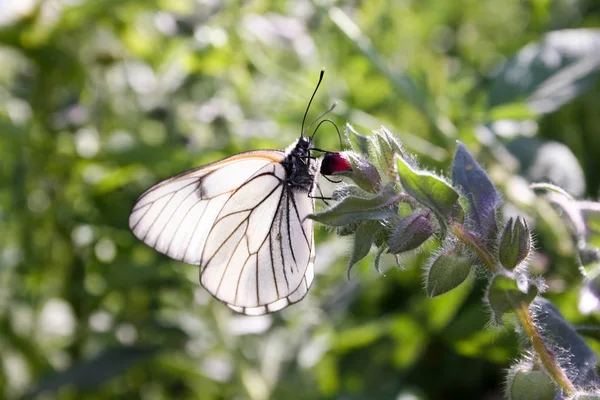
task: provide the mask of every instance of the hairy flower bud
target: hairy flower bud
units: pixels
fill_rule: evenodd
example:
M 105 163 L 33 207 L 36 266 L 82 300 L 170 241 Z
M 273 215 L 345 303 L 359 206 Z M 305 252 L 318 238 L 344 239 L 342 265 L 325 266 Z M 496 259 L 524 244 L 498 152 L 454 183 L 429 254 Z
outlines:
M 415 213 L 399 220 L 393 228 L 393 230 L 388 240 L 389 252 L 395 254 L 415 249 L 425 242 L 434 232 L 435 230 L 429 219 L 429 213 L 423 214 Z
M 532 371 L 522 370 L 515 373 L 510 373 L 509 380 L 507 387 L 510 400 L 525 400 L 530 399 L 551 400 L 555 399 L 557 393 L 557 389 L 555 384 L 546 372 L 533 370 Z
M 460 247 L 451 247 L 442 251 L 435 255 L 430 259 L 426 279 L 426 292 L 431 297 L 435 297 L 451 291 L 463 283 L 469 277 L 472 266 L 471 260 L 465 255 Z
M 381 178 L 376 168 L 366 159 L 361 155 L 351 152 L 335 152 L 325 154 L 322 161 L 320 171 L 324 175 L 337 175 L 347 177 L 351 179 L 362 189 L 375 194 L 380 188 L 381 184 Z
M 525 219 L 518 217 L 515 221 L 512 217 L 505 227 L 500 242 L 499 255 L 499 259 L 504 268 L 511 271 L 527 258 L 531 250 L 531 235 Z
M 352 171 L 352 167 L 350 161 L 348 157 L 345 153 L 335 152 L 326 152 L 321 163 L 320 172 L 324 175 L 336 175 L 341 174 Z

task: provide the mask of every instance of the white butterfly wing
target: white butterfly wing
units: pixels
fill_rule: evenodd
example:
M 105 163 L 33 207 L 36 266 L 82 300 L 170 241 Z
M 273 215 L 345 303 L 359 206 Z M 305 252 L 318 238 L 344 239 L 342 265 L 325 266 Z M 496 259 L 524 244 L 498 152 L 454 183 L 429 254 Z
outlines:
M 305 191 L 287 186 L 285 168 L 277 162 L 262 168 L 230 197 L 223 207 L 208 235 L 202 256 L 200 278 L 202 284 L 210 293 L 236 311 L 251 315 L 258 315 L 279 310 L 302 299 L 310 288 L 314 275 L 314 240 L 312 220 L 305 217 L 314 211 L 313 201 Z
M 129 224 L 133 233 L 146 244 L 171 257 L 188 263 L 201 265 L 201 283 L 208 291 L 235 311 L 255 315 L 276 311 L 302 299 L 307 292 L 313 280 L 314 241 L 312 221 L 304 217 L 314 211 L 314 205 L 307 192 L 289 188 L 285 183 L 286 173 L 282 163 L 285 153 L 278 151 L 254 151 L 240 154 L 179 175 L 159 183 L 149 189 L 139 197 L 130 215 Z
M 284 153 L 277 151 L 256 151 L 244 153 L 186 172 L 163 181 L 155 185 L 142 194 L 135 203 L 129 218 L 129 225 L 135 236 L 151 247 L 175 259 L 191 264 L 200 264 L 200 258 L 207 234 L 221 209 L 232 193 L 257 171 L 268 164 L 281 162 Z

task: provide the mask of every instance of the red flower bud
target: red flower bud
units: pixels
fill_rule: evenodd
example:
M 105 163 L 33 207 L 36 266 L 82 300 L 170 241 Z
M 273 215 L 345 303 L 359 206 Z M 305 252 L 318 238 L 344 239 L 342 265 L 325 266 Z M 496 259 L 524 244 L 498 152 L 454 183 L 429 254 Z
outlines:
M 350 171 L 352 171 L 352 169 L 349 158 L 345 154 L 337 152 L 327 152 L 324 156 L 321 165 L 320 170 L 321 174 L 326 175 L 334 175 Z
M 381 183 L 381 179 L 377 170 L 369 161 L 362 156 L 353 152 L 350 151 L 346 152 L 326 152 L 322 161 L 320 171 L 322 175 L 332 175 L 341 176 L 349 178 L 362 189 L 369 192 L 374 193 L 378 192 Z

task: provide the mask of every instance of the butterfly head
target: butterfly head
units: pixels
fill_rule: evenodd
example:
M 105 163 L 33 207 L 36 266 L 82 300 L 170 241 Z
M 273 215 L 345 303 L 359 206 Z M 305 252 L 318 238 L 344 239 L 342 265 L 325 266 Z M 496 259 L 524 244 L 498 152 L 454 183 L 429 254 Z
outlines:
M 311 137 L 305 136 L 301 136 L 295 145 L 295 149 L 298 156 L 305 157 L 311 156 L 310 155 L 310 151 L 313 147 L 313 143 Z
M 308 136 L 302 136 L 289 146 L 285 151 L 286 156 L 285 159 L 284 164 L 309 164 L 313 157 L 311 157 L 311 151 L 314 150 L 313 140 Z

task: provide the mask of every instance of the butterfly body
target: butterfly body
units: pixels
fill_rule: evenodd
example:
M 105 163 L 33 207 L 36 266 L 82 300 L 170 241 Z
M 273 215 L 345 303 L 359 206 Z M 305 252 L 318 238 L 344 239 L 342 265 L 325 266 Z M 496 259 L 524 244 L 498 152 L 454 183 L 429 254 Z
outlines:
M 312 220 L 305 218 L 315 210 L 312 194 L 319 163 L 311 156 L 312 141 L 307 136 L 302 136 L 284 152 L 276 150 L 264 150 L 242 153 L 175 176 L 153 186 L 139 197 L 130 215 L 129 224 L 133 233 L 146 244 L 175 259 L 200 266 L 200 282 L 212 295 L 235 311 L 251 315 L 258 315 L 279 310 L 302 299 L 310 288 L 314 275 L 314 236 Z
M 297 190 L 302 189 L 311 192 L 314 184 L 317 171 L 317 163 L 311 158 L 310 149 L 312 146 L 312 142 L 308 137 L 302 136 L 287 149 L 285 158 L 282 163 L 286 171 L 288 179 L 286 184 Z

